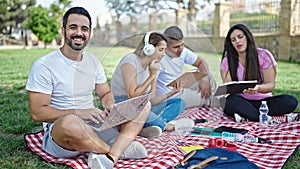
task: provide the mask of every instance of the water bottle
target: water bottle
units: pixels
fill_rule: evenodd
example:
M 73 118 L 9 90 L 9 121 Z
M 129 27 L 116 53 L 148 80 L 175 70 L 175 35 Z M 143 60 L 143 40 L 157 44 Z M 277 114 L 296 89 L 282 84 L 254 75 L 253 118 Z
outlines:
M 223 132 L 222 133 L 222 139 L 224 140 L 236 142 L 242 142 L 243 140 L 243 135 L 240 133 Z
M 260 114 L 259 117 L 259 121 L 261 125 L 266 126 L 268 125 L 268 113 L 269 109 L 268 108 L 267 103 L 266 101 L 262 101 L 262 103 L 259 109 Z
M 256 137 L 247 133 L 245 134 L 244 135 L 244 141 L 242 142 L 249 143 L 254 143 L 261 142 L 258 140 L 260 139 Z
M 224 140 L 236 142 L 240 142 L 251 143 L 258 142 L 258 138 L 254 136 L 247 133 L 243 135 L 244 134 L 239 133 L 223 132 L 222 133 L 222 139 Z

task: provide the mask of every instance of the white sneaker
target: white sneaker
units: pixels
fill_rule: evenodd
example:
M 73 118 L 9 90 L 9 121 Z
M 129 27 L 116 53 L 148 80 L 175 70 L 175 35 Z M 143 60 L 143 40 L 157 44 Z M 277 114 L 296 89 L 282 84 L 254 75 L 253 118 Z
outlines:
M 277 116 L 270 116 L 271 118 L 269 121 L 269 123 L 273 124 L 277 124 L 286 123 L 293 122 L 298 120 L 298 116 L 294 116 L 291 114 L 283 114 L 285 115 Z
M 140 136 L 148 138 L 158 138 L 162 133 L 162 129 L 160 127 L 156 126 L 148 126 L 150 127 L 143 128 L 139 134 Z
M 121 159 L 137 159 L 146 158 L 148 155 L 146 148 L 140 143 L 136 141 L 133 141 L 127 148 L 123 153 L 120 158 Z
M 173 121 L 169 121 L 168 123 L 174 125 L 175 125 L 176 121 L 177 120 L 171 120 Z
M 128 146 L 120 157 L 120 159 L 135 159 L 146 158 L 148 155 L 146 148 L 140 143 L 136 141 L 132 141 L 130 145 Z M 115 139 L 113 139 L 109 141 L 109 145 L 112 145 L 115 141 Z
M 107 157 L 105 154 L 101 154 L 89 153 L 88 158 L 88 166 L 92 169 L 112 169 L 114 167 L 114 163 L 109 159 Z
M 240 116 L 239 114 L 235 113 L 234 112 L 234 116 L 235 122 L 244 122 L 248 121 L 248 120 Z

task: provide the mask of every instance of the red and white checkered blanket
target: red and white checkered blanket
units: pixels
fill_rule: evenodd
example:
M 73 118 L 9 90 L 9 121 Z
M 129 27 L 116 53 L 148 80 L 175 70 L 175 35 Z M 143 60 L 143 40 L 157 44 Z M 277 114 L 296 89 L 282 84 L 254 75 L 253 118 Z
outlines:
M 282 168 L 286 161 L 293 153 L 300 144 L 300 121 L 273 125 L 263 129 L 257 122 L 249 122 L 237 123 L 224 116 L 222 110 L 219 108 L 213 108 L 201 107 L 199 108 L 192 108 L 185 111 L 179 118 L 184 117 L 195 119 L 208 119 L 207 123 L 196 124 L 197 127 L 206 127 L 215 128 L 220 126 L 224 126 L 247 129 L 249 133 L 272 141 L 272 144 L 260 143 L 232 143 L 239 147 L 237 151 L 243 155 L 263 169 L 278 169 Z M 192 145 L 202 145 L 206 147 L 211 136 L 193 136 L 179 137 L 173 132 L 164 132 L 160 138 L 150 140 L 142 137 L 137 137 L 136 140 L 144 144 L 148 151 L 148 158 L 136 160 L 119 160 L 115 167 L 116 168 L 145 168 L 158 169 L 170 167 L 182 160 L 183 155 L 178 148 L 177 140 L 178 140 L 185 144 Z M 87 154 L 85 154 L 75 158 L 57 158 L 47 153 L 41 148 L 43 132 L 31 134 L 25 134 L 25 140 L 28 147 L 35 153 L 48 162 L 52 162 L 69 165 L 73 168 L 80 169 L 88 168 L 87 163 Z

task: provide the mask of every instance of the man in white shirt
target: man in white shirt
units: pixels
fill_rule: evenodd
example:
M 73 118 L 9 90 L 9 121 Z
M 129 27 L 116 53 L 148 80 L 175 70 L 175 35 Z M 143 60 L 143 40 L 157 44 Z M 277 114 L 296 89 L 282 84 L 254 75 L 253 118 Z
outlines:
M 146 119 L 150 113 L 151 103 L 147 104 L 138 117 L 119 126 L 98 132 L 92 129 L 85 121 L 92 121 L 99 124 L 103 123 L 115 103 L 113 95 L 108 84 L 103 67 L 96 57 L 83 51 L 91 37 L 91 18 L 88 12 L 82 7 L 73 7 L 68 10 L 63 18 L 63 23 L 62 32 L 64 36 L 64 43 L 61 48 L 42 57 L 35 61 L 32 67 L 27 81 L 26 88 L 28 91 L 30 110 L 31 115 L 34 121 L 43 122 L 43 125 L 45 133 L 43 139 L 43 149 L 47 152 L 59 158 L 69 158 L 77 156 L 85 152 L 89 152 L 88 163 L 89 167 L 94 168 L 112 168 L 119 158 L 125 159 L 142 158 L 147 157 L 147 152 L 144 146 L 138 142 L 133 141 L 143 126 Z M 94 99 L 93 92 L 95 92 L 101 101 L 104 111 L 94 106 Z
M 187 64 L 191 65 L 198 69 L 199 71 L 207 74 L 207 75 L 188 89 L 184 89 L 177 95 L 172 96 L 175 97 L 181 97 L 185 102 L 187 108 L 191 107 L 200 106 L 215 106 L 219 105 L 219 104 L 216 98 L 212 97 L 212 92 L 216 91 L 216 83 L 213 77 L 209 72 L 207 64 L 204 59 L 200 57 L 190 50 L 184 46 L 183 34 L 180 28 L 176 26 L 171 26 L 165 29 L 164 33 L 168 38 L 168 42 L 166 52 L 166 56 L 161 59 L 160 64 L 160 68 L 157 81 L 157 96 L 162 95 L 169 92 L 173 88 L 166 85 L 178 77 L 183 73 L 184 65 Z

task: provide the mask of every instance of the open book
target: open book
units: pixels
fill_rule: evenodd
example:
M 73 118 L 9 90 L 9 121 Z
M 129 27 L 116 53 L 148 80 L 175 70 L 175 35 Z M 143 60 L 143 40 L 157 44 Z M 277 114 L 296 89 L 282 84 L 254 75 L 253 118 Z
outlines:
M 252 80 L 254 81 L 235 81 L 224 83 L 218 86 L 218 87 L 215 93 L 214 92 L 214 96 L 222 95 L 227 94 L 231 94 L 242 93 L 244 89 L 256 87 L 254 86 L 257 84 L 257 80 Z
M 207 74 L 200 72 L 186 72 L 184 73 L 176 79 L 172 81 L 172 82 L 167 85 L 167 86 L 171 86 L 171 87 L 177 82 L 182 82 L 184 83 L 183 88 L 188 88 L 190 87 L 195 83 L 207 75 Z
M 124 123 L 128 121 L 130 121 L 136 118 L 141 112 L 150 99 L 152 93 L 148 93 L 150 94 L 147 94 L 129 99 L 122 102 L 116 103 L 113 108 L 108 115 L 104 123 L 94 123 L 93 121 L 89 120 L 84 122 L 89 125 L 94 129 L 98 131 L 101 131 L 106 129 L 111 128 Z

